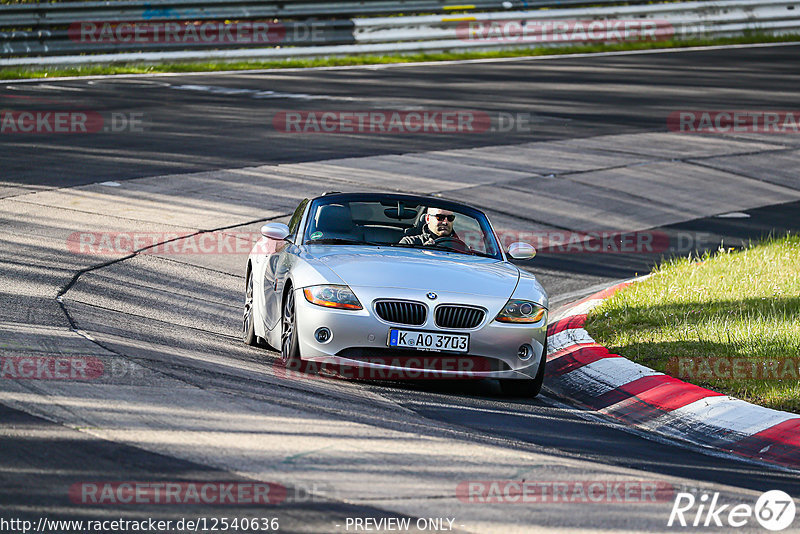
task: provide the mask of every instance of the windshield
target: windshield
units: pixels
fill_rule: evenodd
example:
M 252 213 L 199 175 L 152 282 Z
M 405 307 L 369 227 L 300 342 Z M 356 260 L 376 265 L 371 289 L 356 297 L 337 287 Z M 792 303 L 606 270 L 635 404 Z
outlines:
M 492 257 L 503 259 L 486 217 L 479 211 L 446 203 L 438 204 L 433 200 L 426 205 L 408 201 L 383 198 L 350 200 L 319 198 L 312 205 L 303 240 L 304 244 L 352 244 L 441 249 L 457 253 Z

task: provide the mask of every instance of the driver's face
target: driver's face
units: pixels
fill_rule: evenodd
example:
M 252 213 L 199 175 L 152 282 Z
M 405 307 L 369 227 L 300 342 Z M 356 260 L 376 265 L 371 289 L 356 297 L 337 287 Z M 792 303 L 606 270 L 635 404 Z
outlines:
M 440 237 L 449 236 L 453 230 L 453 221 L 455 217 L 454 213 L 450 211 L 437 208 L 430 208 L 427 213 L 427 224 L 430 231 Z

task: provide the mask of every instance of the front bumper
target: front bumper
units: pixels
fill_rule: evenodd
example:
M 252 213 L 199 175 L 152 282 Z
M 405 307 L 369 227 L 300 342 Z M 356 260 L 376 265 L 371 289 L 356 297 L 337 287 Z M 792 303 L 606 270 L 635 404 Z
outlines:
M 371 288 L 351 287 L 364 308 L 357 311 L 326 308 L 309 303 L 305 298 L 301 288 L 296 290 L 297 333 L 302 359 L 326 365 L 372 369 L 377 372 L 368 375 L 377 378 L 474 378 L 530 379 L 536 375 L 542 358 L 546 336 L 547 314 L 539 322 L 527 325 L 501 323 L 493 320 L 508 300 L 504 297 L 499 298 L 461 293 L 439 293 L 436 301 L 429 301 L 424 291 L 390 288 Z M 469 351 L 463 353 L 388 348 L 389 331 L 394 328 L 442 333 L 470 334 Z M 387 323 L 375 315 L 372 303 L 377 299 L 412 300 L 422 303 L 428 307 L 427 321 L 420 327 Z M 487 308 L 486 318 L 474 329 L 442 329 L 434 324 L 434 307 L 440 303 L 463 304 Z M 321 327 L 327 327 L 333 334 L 323 344 L 315 339 L 314 332 Z M 522 344 L 528 344 L 533 350 L 528 358 L 522 359 L 517 355 Z

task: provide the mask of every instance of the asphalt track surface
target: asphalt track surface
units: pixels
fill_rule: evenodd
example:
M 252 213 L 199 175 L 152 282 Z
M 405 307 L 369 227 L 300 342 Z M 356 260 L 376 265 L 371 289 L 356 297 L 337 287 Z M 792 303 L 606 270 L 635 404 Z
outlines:
M 492 383 L 411 384 L 313 380 L 281 381 L 274 373 L 274 352 L 244 348 L 237 339 L 243 259 L 126 258 L 97 269 L 108 258 L 70 257 L 62 236 L 73 230 L 116 229 L 128 216 L 146 228 L 147 201 L 177 212 L 196 201 L 198 211 L 224 205 L 227 170 L 298 165 L 349 158 L 354 169 L 393 163 L 392 157 L 467 149 L 579 140 L 576 146 L 622 134 L 610 150 L 626 159 L 666 130 L 665 116 L 680 109 L 793 109 L 798 99 L 797 45 L 693 52 L 379 68 L 57 81 L 0 85 L 0 108 L 20 110 L 81 109 L 109 113 L 143 113 L 147 132 L 86 135 L 11 135 L 0 144 L 2 213 L 4 355 L 76 351 L 135 367 L 142 374 L 74 388 L 9 381 L 3 385 L 0 432 L 2 517 L 57 518 L 279 516 L 283 531 L 342 532 L 346 517 L 453 517 L 463 531 L 665 531 L 672 500 L 649 505 L 500 505 L 459 503 L 453 496 L 456 482 L 475 479 L 530 480 L 658 480 L 704 493 L 721 492 L 726 502 L 753 502 L 758 492 L 777 488 L 800 497 L 799 476 L 630 432 L 568 406 L 570 401 L 546 394 L 533 401 L 502 398 Z M 702 165 L 757 181 L 764 189 L 742 185 L 738 196 L 711 180 L 689 193 L 709 209 L 694 209 L 677 192 L 669 219 L 639 215 L 641 227 L 671 236 L 694 236 L 687 249 L 710 249 L 800 227 L 796 165 L 800 136 L 722 136 L 735 151 L 701 155 Z M 453 109 L 532 114 L 533 129 L 458 135 L 288 135 L 270 127 L 275 113 L 288 110 Z M 69 502 L 68 487 L 80 481 L 204 481 L 271 480 L 277 476 L 286 486 L 315 484 L 325 498 L 299 499 L 266 510 L 243 506 L 89 506 Z M 547 250 L 523 266 L 538 274 L 556 306 L 576 299 L 605 284 L 646 272 L 664 255 L 689 252 L 682 249 L 642 254 L 565 254 Z M 65 187 L 91 195 L 97 182 L 130 180 L 200 172 L 209 193 L 156 188 L 169 180 L 153 179 L 151 199 L 140 195 L 144 212 L 120 217 L 113 207 L 85 209 L 58 196 Z M 283 220 L 300 198 L 319 193 L 324 184 L 304 176 L 281 191 L 254 185 L 251 196 L 264 195 L 265 214 L 243 216 L 228 225 L 253 230 L 265 219 Z M 513 195 L 537 195 L 535 186 L 523 193 L 512 181 L 489 196 L 470 186 L 446 196 L 469 199 L 503 221 L 513 210 Z M 235 447 L 247 414 L 262 414 L 273 409 L 257 430 L 269 444 Z M 629 227 L 619 224 L 576 227 L 560 213 L 530 220 L 538 231 Z M 687 155 L 665 145 L 655 165 L 666 165 Z M 530 173 L 547 178 L 548 162 L 529 161 Z M 190 415 L 193 409 L 218 426 L 220 436 Z M 97 343 L 66 336 L 72 326 L 87 332 Z M 205 220 L 182 225 L 212 230 L 226 225 Z M 730 210 L 716 208 L 718 199 L 737 199 Z M 161 418 L 143 407 L 159 405 L 169 415 Z M 177 437 L 161 438 L 173 425 L 182 427 Z M 596 200 L 610 221 L 616 213 Z M 400 182 L 392 189 L 415 189 Z

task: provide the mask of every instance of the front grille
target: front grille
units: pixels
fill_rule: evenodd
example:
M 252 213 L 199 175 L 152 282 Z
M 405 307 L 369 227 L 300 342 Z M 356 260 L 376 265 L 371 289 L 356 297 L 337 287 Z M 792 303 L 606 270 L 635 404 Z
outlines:
M 383 300 L 375 303 L 375 310 L 378 316 L 385 321 L 393 323 L 417 326 L 425 324 L 426 316 L 427 309 L 424 304 L 417 302 L 390 300 Z
M 451 305 L 442 305 L 437 308 L 435 312 L 435 319 L 436 325 L 442 328 L 467 329 L 476 327 L 484 320 L 485 312 L 483 309 L 465 306 Z

